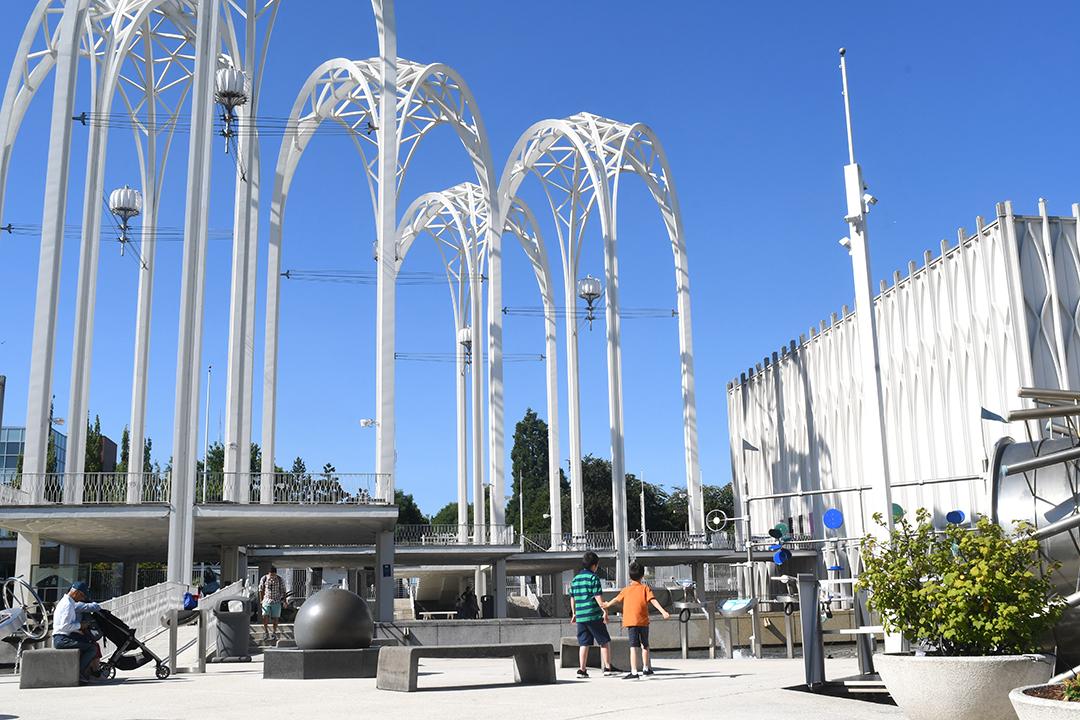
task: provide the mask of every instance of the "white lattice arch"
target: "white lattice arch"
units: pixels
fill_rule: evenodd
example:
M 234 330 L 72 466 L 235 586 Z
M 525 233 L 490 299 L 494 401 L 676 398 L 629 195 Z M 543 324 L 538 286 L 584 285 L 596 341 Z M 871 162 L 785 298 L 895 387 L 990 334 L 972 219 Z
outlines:
M 541 181 L 553 215 L 563 260 L 565 302 L 569 312 L 576 301 L 574 289 L 585 226 L 592 209 L 598 210 L 604 245 L 608 336 L 609 414 L 611 425 L 613 474 L 618 478 L 623 472 L 622 444 L 621 351 L 619 345 L 618 284 L 615 258 L 618 190 L 622 172 L 632 172 L 642 178 L 659 207 L 671 241 L 675 264 L 679 317 L 685 453 L 691 532 L 704 532 L 698 460 L 687 259 L 681 219 L 667 159 L 653 131 L 643 124 L 627 124 L 583 112 L 563 120 L 544 120 L 532 126 L 519 138 L 504 170 L 498 192 L 500 207 L 510 207 L 527 173 L 535 174 Z M 580 457 L 580 426 L 577 395 L 576 338 L 568 321 L 568 359 L 569 363 L 572 513 L 575 534 L 584 530 L 579 470 L 574 473 Z M 625 513 L 616 506 L 616 517 Z
M 269 245 L 264 364 L 263 427 L 263 477 L 266 482 L 272 471 L 276 406 L 276 386 L 281 254 L 284 213 L 293 176 L 305 149 L 319 126 L 330 118 L 348 128 L 365 170 L 373 207 L 377 209 L 378 171 L 377 138 L 368 132 L 379 125 L 380 64 L 377 58 L 360 61 L 337 58 L 323 63 L 309 77 L 301 89 L 289 115 L 288 132 L 279 153 L 271 211 Z M 397 92 L 399 96 L 396 188 L 399 192 L 407 170 L 421 142 L 436 126 L 449 125 L 462 143 L 474 167 L 478 186 L 485 199 L 493 195 L 494 173 L 485 129 L 472 94 L 465 82 L 452 68 L 440 63 L 424 65 L 398 58 Z

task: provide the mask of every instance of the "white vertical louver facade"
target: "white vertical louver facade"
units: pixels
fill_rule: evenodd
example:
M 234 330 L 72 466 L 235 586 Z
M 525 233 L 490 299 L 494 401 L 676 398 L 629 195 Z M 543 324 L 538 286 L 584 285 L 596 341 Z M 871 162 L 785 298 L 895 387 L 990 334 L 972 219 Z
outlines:
M 977 480 L 893 489 L 893 500 L 910 513 L 924 506 L 941 518 L 951 510 L 989 514 L 991 489 L 982 478 L 995 442 L 1004 434 L 1025 440 L 1040 427 L 982 419 L 983 408 L 998 415 L 1024 404 L 1015 395 L 1020 385 L 1075 389 L 1080 388 L 1080 250 L 1076 241 L 1080 209 L 1074 204 L 1072 217 L 1049 217 L 1041 200 L 1038 215 L 1014 215 L 1010 203 L 998 203 L 996 220 L 985 224 L 980 217 L 973 235 L 960 230 L 958 244 L 941 243 L 941 255 L 926 252 L 921 265 L 909 263 L 906 274 L 895 273 L 876 298 L 889 474 L 892 485 L 976 475 Z M 747 488 L 750 496 L 866 485 L 860 474 L 858 345 L 853 314 L 846 309 L 763 360 L 728 385 L 728 412 L 733 477 L 739 515 Z M 821 537 L 862 535 L 877 508 L 863 508 L 859 492 L 757 501 L 751 507 L 752 533 L 760 536 L 778 522 L 792 520 L 793 531 Z M 824 529 L 821 520 L 824 511 L 834 507 L 843 510 L 846 524 L 838 534 Z

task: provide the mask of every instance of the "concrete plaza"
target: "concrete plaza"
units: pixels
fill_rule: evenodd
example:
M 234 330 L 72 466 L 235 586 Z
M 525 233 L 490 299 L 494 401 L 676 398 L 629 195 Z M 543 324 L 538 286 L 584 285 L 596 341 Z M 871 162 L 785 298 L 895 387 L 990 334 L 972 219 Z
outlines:
M 602 717 L 635 712 L 637 717 L 695 717 L 716 716 L 731 720 L 797 716 L 801 720 L 860 720 L 904 717 L 892 706 L 781 689 L 802 683 L 802 660 L 699 660 L 663 659 L 656 662 L 657 674 L 652 678 L 632 681 L 595 675 L 587 681 L 576 681 L 573 670 L 558 670 L 558 684 L 545 686 L 514 686 L 512 662 L 495 660 L 422 662 L 419 693 L 405 694 L 376 690 L 375 680 L 263 680 L 261 659 L 248 664 L 209 666 L 206 676 L 180 674 L 162 682 L 153 678 L 151 669 L 119 674 L 112 682 L 77 688 L 19 690 L 17 676 L 0 675 L 0 719 L 32 720 L 78 716 L 81 720 L 180 719 L 206 715 L 217 718 L 284 717 L 423 717 L 437 712 L 439 719 L 487 717 L 530 717 L 542 720 Z M 855 659 L 827 660 L 829 677 L 849 676 L 857 671 Z

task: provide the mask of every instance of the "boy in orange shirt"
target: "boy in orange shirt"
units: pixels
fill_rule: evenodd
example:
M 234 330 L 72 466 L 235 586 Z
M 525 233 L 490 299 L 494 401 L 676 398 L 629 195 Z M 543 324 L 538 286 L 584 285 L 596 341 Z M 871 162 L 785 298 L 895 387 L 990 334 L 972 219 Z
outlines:
M 649 604 L 653 605 L 667 620 L 671 616 L 656 599 L 650 587 L 641 582 L 645 569 L 638 562 L 632 562 L 629 567 L 630 584 L 621 590 L 613 600 L 601 605 L 605 610 L 616 603 L 622 602 L 622 624 L 627 630 L 630 648 L 631 671 L 623 679 L 638 679 L 638 651 L 639 647 L 643 658 L 642 674 L 649 676 L 653 675 L 650 659 L 649 644 Z

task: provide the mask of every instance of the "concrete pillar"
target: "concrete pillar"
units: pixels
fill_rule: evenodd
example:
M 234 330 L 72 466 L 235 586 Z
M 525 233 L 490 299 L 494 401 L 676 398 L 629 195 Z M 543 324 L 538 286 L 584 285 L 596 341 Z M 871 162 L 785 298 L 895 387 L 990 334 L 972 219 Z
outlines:
M 376 588 L 375 611 L 375 621 L 380 622 L 392 622 L 394 618 L 394 556 L 395 552 L 394 533 L 392 529 L 378 532 L 375 547 L 376 552 L 375 583 Z
M 15 569 L 15 577 L 19 577 L 28 583 L 32 583 L 31 569 L 40 563 L 40 554 L 41 546 L 39 534 L 19 533 L 17 539 Z
M 71 545 L 61 544 L 58 549 L 58 565 L 78 565 L 80 557 L 80 548 Z
M 241 579 L 243 576 L 240 571 L 240 567 L 243 555 L 243 564 L 246 572 L 246 555 L 243 548 L 236 546 L 221 546 L 220 577 L 220 584 L 223 586 Z
M 138 563 L 133 561 L 126 561 L 123 563 L 122 588 L 122 594 L 133 592 L 137 589 Z
M 697 596 L 699 600 L 703 600 L 705 588 L 705 568 L 704 563 L 700 562 L 691 564 L 691 576 L 696 586 L 698 594 Z
M 507 582 L 506 565 L 506 559 L 498 559 L 492 567 L 492 584 L 493 588 L 491 592 L 494 596 L 495 614 L 495 618 L 504 618 L 508 617 L 506 587 Z
M 564 573 L 560 572 L 551 575 L 550 578 L 551 583 L 552 605 L 554 617 L 563 617 L 565 613 L 565 607 L 566 597 L 563 586 L 564 580 Z

